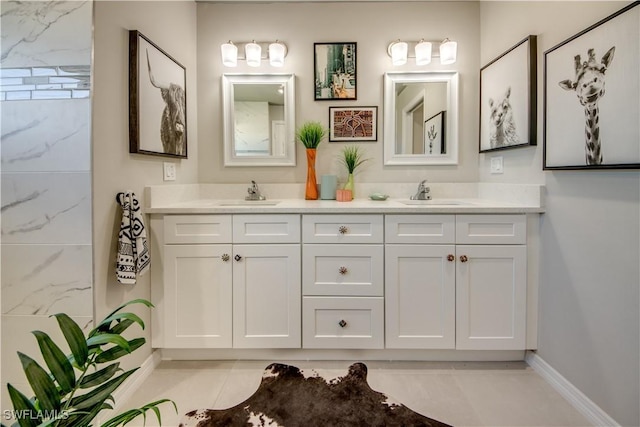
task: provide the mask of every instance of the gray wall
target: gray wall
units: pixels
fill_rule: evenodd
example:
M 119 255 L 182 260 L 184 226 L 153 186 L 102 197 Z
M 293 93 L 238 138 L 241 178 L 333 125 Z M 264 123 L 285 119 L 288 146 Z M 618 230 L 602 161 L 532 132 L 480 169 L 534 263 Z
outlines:
M 482 181 L 503 182 L 538 182 L 546 184 L 547 211 L 541 218 L 541 257 L 539 317 L 539 354 L 542 358 L 618 422 L 627 426 L 640 426 L 639 402 L 640 398 L 639 313 L 640 261 L 640 180 L 638 171 L 542 171 L 543 52 L 583 29 L 625 6 L 628 2 L 483 2 L 480 7 L 482 64 L 486 63 L 529 34 L 538 35 L 538 146 L 500 152 L 504 157 L 505 175 L 488 175 L 490 154 L 480 156 L 480 175 Z

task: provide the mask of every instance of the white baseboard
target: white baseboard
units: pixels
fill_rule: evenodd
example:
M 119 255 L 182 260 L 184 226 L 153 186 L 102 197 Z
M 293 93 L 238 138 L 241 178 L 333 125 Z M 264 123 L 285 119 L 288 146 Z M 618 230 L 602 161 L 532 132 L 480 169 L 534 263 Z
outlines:
M 583 393 L 539 356 L 536 353 L 528 351 L 526 355 L 525 360 L 531 368 L 543 378 L 594 426 L 621 427 L 618 423 Z

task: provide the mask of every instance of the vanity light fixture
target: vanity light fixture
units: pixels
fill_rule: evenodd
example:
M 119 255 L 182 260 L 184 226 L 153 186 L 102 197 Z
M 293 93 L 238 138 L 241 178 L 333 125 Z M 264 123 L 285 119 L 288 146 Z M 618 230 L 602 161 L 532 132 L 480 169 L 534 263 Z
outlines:
M 250 42 L 235 42 L 229 41 L 221 45 L 222 62 L 225 67 L 236 67 L 239 60 L 245 60 L 250 67 L 260 67 L 262 59 L 268 59 L 271 66 L 276 67 L 283 67 L 286 56 L 288 52 L 287 46 L 282 42 L 277 40 L 273 42 L 266 41 L 266 42 L 254 40 Z
M 455 63 L 457 58 L 457 43 L 446 38 L 442 42 L 434 41 L 426 41 L 422 39 L 419 41 L 409 41 L 405 42 L 398 39 L 390 43 L 387 50 L 388 55 L 392 58 L 393 65 L 402 65 L 406 63 L 408 58 L 416 58 L 416 65 L 426 65 L 430 63 L 432 57 L 439 57 L 441 64 L 446 65 Z

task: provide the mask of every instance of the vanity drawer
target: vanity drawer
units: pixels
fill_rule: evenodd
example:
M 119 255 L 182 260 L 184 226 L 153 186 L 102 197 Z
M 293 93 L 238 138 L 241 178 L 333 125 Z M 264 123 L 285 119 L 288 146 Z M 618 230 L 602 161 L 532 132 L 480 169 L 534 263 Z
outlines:
M 166 215 L 164 218 L 164 239 L 166 244 L 218 243 L 231 243 L 232 239 L 232 222 L 231 215 Z
M 526 244 L 526 215 L 504 215 L 497 214 L 493 215 L 457 215 L 456 224 L 456 244 Z
M 385 243 L 391 243 L 412 244 L 416 243 L 435 244 L 451 244 L 455 243 L 456 231 L 456 224 L 455 215 L 440 215 L 409 214 L 405 215 L 386 215 L 385 220 Z
M 303 242 L 308 243 L 383 243 L 383 215 L 359 215 L 355 214 L 345 215 L 326 214 L 328 215 L 304 215 L 302 228 Z
M 303 348 L 364 349 L 379 349 L 384 347 L 383 325 L 383 309 L 384 305 L 382 297 L 303 297 Z
M 233 243 L 300 243 L 300 216 L 296 214 L 257 214 L 253 215 L 249 214 L 233 215 Z
M 336 245 L 304 244 L 303 249 L 303 295 L 330 295 L 383 296 L 384 260 L 384 250 L 382 245 Z

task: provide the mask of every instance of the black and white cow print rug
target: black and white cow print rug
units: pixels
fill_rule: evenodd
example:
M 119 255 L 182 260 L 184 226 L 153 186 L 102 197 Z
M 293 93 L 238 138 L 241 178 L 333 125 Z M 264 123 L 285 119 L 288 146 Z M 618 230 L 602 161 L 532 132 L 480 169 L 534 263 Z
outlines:
M 305 374 L 295 366 L 275 363 L 266 367 L 258 390 L 245 401 L 231 408 L 219 410 L 201 409 L 187 412 L 179 427 L 250 426 L 289 427 L 408 426 L 452 427 L 449 425 L 416 413 L 403 405 L 392 401 L 384 394 L 371 389 L 366 381 L 367 367 L 362 363 L 352 363 L 346 376 L 327 381 L 314 372 L 311 376 Z

